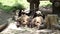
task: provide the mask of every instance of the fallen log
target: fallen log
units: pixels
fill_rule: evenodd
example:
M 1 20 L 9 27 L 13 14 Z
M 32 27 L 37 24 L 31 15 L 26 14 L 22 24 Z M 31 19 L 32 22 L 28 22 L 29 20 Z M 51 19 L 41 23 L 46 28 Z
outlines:
M 9 23 L 5 23 L 1 25 L 0 26 L 0 32 L 2 32 L 6 27 L 7 29 L 8 24 Z

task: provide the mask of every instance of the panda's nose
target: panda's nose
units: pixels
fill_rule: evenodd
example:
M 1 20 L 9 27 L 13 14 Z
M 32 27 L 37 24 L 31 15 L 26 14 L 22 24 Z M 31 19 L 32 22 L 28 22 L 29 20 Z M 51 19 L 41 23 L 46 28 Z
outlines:
M 37 23 L 39 23 L 38 21 Z
M 25 22 L 24 20 L 23 22 Z

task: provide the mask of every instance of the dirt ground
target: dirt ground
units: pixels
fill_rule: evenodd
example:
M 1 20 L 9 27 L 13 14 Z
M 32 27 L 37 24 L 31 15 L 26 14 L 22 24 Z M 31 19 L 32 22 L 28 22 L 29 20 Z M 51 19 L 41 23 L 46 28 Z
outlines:
M 10 23 L 9 25 L 5 30 L 0 33 L 1 34 L 60 34 L 60 31 L 59 30 L 55 30 L 45 29 L 37 30 L 33 28 L 31 29 L 32 28 L 22 27 L 17 28 L 15 23 Z

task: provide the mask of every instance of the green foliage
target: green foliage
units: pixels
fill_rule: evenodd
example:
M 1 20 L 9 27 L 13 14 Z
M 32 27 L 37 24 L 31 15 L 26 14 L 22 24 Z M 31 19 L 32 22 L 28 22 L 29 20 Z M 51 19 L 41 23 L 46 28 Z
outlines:
M 1 9 L 2 9 L 6 12 L 8 12 L 13 8 L 9 6 L 4 5 L 6 6 L 2 6 Z
M 48 6 L 47 7 L 52 5 L 52 3 L 48 1 L 41 1 L 40 4 L 40 6 L 44 7 Z
M 0 0 L 0 9 L 4 10 L 5 12 L 9 12 L 15 10 L 13 9 L 17 9 L 21 10 L 25 8 L 23 4 L 19 3 L 18 4 L 18 0 L 4 0 Z M 19 0 L 21 3 L 22 1 L 23 0 Z
M 18 3 L 17 3 L 15 4 L 14 4 L 13 8 L 23 10 L 24 8 L 24 6 Z
M 28 4 L 27 0 L 0 0 L 0 9 L 2 9 L 6 12 L 9 12 L 15 9 L 20 9 L 21 10 L 25 8 L 29 8 L 29 2 Z M 48 5 L 49 6 L 48 4 L 52 4 L 48 1 L 41 1 L 40 4 L 40 6 L 44 6 L 44 7 Z
M 45 6 L 47 7 L 52 7 L 52 4 L 48 4 L 48 5 Z
M 0 9 L 4 10 L 5 12 L 9 12 L 14 9 L 16 9 L 23 10 L 24 8 L 24 6 L 20 4 L 14 4 L 14 6 L 9 6 L 0 4 Z

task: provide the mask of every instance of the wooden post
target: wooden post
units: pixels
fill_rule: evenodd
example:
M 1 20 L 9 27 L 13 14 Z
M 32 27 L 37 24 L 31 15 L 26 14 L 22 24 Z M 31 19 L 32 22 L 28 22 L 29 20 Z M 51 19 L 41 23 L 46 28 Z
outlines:
M 53 27 L 52 25 L 57 24 L 58 24 L 58 16 L 54 14 L 48 14 L 45 19 L 47 27 L 48 29 L 49 27 L 49 29 Z

